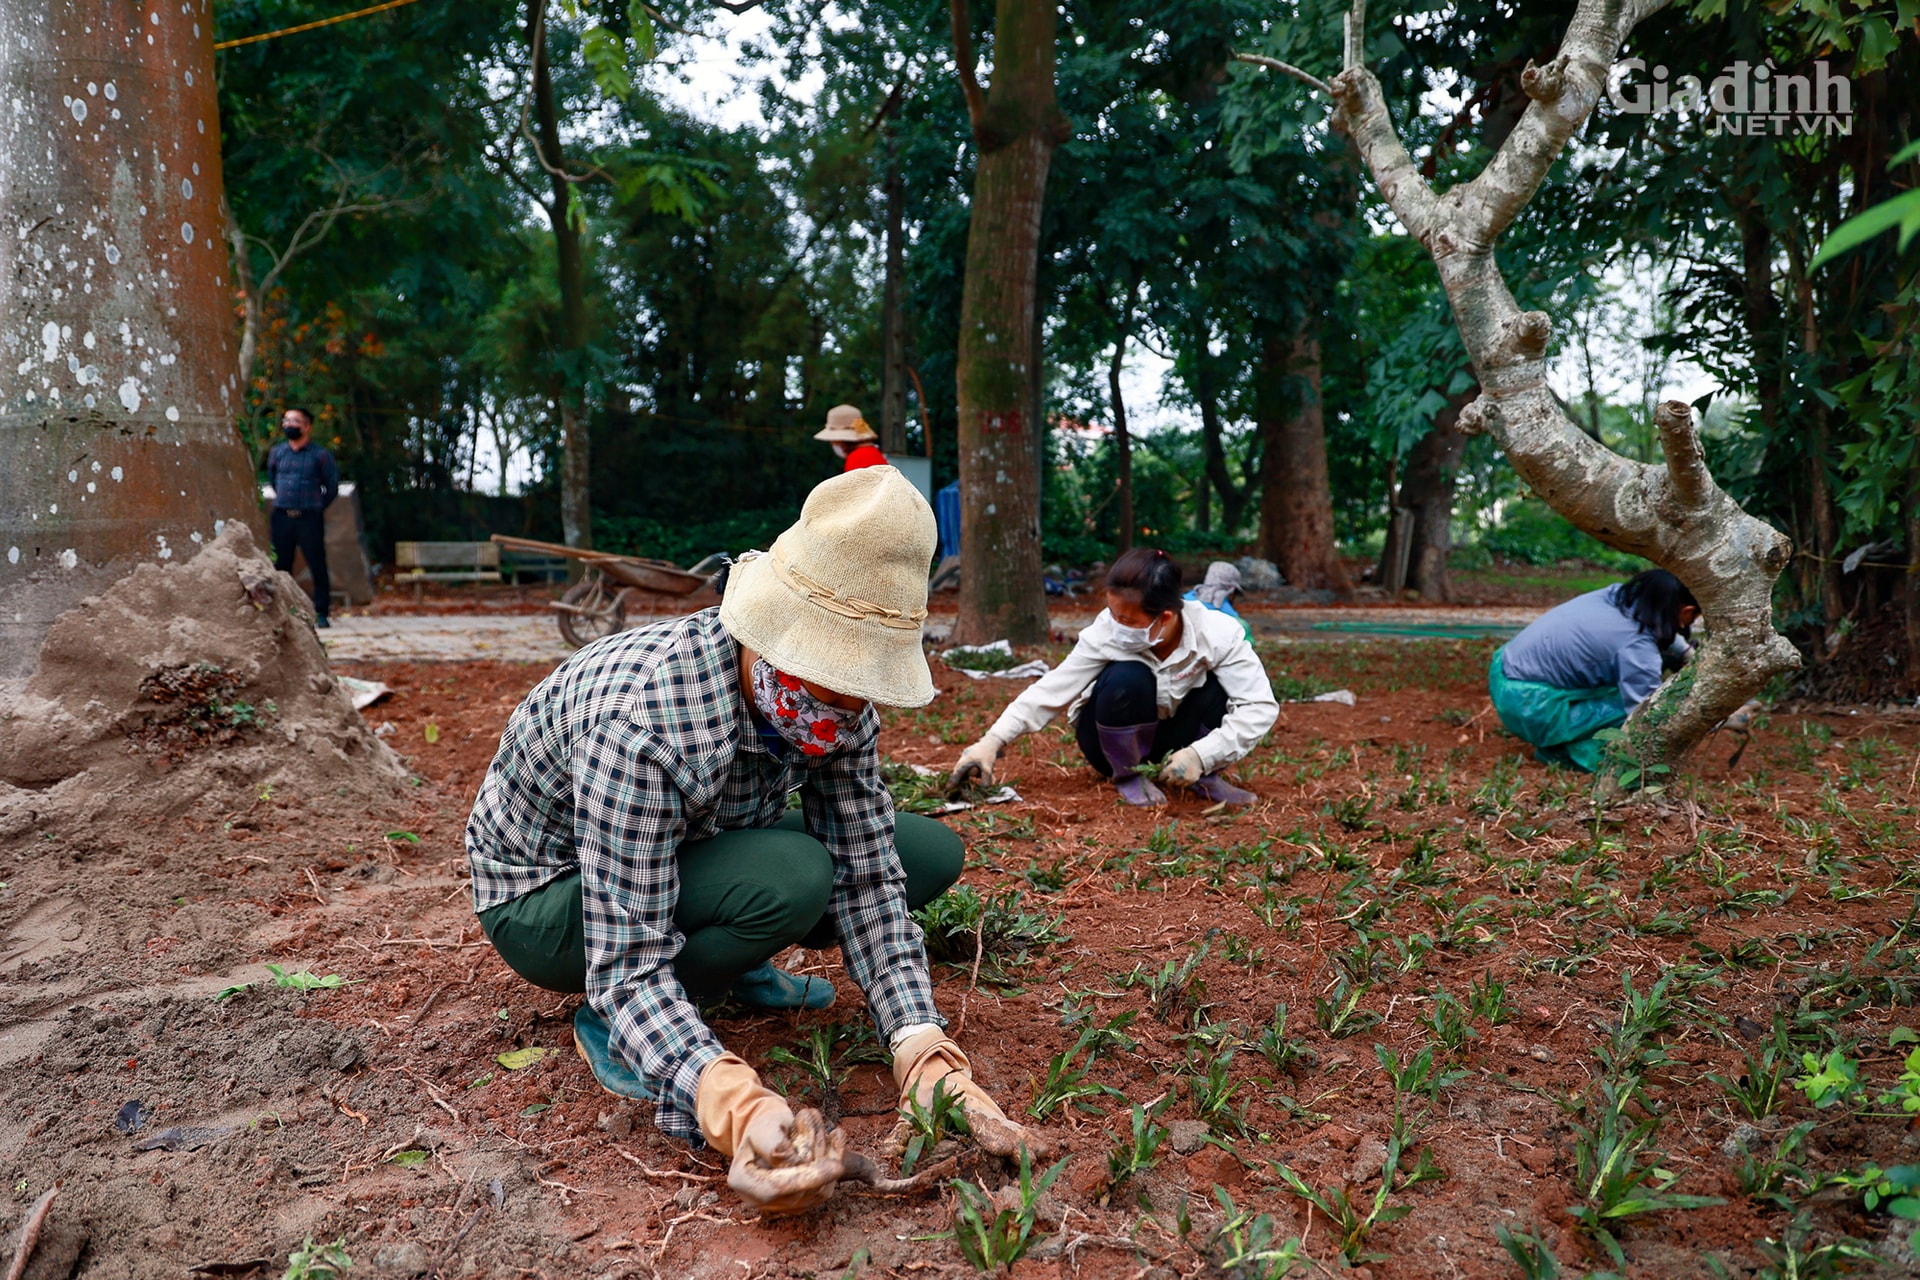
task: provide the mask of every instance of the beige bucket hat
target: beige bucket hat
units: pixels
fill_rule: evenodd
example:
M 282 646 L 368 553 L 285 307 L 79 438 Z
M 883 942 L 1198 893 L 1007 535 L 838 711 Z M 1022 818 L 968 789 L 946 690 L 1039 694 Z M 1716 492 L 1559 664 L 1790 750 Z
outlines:
M 719 616 L 728 633 L 782 671 L 840 693 L 892 707 L 923 707 L 936 692 L 920 640 L 926 613 L 928 569 L 938 537 L 933 512 L 918 490 L 892 466 L 870 466 L 829 479 L 811 491 L 798 522 L 777 537 L 769 552 L 749 552 L 731 567 Z
M 814 434 L 814 439 L 829 442 L 858 442 L 878 439 L 878 434 L 866 421 L 857 407 L 843 404 L 830 409 L 825 428 Z

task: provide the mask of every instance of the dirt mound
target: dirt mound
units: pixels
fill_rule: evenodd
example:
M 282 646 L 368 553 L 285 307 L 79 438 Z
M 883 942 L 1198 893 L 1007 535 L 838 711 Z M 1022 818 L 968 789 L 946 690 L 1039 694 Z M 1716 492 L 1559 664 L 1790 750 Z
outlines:
M 203 803 L 230 808 L 276 789 L 296 790 L 311 808 L 359 808 L 395 796 L 408 778 L 404 765 L 368 729 L 333 676 L 312 624 L 310 606 L 291 578 L 274 570 L 243 524 L 235 521 L 192 559 L 180 564 L 147 564 L 57 618 L 42 647 L 36 672 L 25 681 L 0 685 L 0 844 L 33 833 L 86 832 L 91 844 L 108 846 L 136 844 L 155 824 Z

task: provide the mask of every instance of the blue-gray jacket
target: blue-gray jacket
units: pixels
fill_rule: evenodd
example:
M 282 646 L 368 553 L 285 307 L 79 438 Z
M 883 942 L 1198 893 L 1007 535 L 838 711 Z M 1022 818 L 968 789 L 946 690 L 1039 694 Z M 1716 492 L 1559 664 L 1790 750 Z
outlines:
M 1508 679 L 1546 684 L 1566 690 L 1617 685 L 1622 703 L 1630 712 L 1658 688 L 1663 671 L 1658 641 L 1618 605 L 1618 584 L 1578 596 L 1553 608 L 1528 626 L 1505 647 L 1501 663 Z

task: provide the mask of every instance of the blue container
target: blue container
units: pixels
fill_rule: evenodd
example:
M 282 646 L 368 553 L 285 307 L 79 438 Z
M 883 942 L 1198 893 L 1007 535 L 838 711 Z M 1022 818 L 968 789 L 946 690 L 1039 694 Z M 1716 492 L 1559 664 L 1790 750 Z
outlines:
M 955 481 L 936 491 L 934 502 L 940 554 L 942 559 L 960 554 L 961 546 L 961 516 L 959 483 Z

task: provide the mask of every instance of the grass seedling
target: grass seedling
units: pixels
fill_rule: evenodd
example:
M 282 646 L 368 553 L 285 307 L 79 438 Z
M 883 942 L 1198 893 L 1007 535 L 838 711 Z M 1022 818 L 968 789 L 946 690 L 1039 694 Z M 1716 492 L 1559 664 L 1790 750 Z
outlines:
M 1468 1004 L 1473 1017 L 1484 1021 L 1491 1026 L 1502 1026 L 1510 1018 L 1510 1012 L 1506 999 L 1506 984 L 1494 980 L 1489 972 L 1470 986 Z
M 1100 1032 L 1090 1029 L 1084 1032 L 1072 1048 L 1052 1057 L 1045 1080 L 1037 1087 L 1027 1114 L 1036 1119 L 1045 1120 L 1064 1105 L 1070 1105 L 1089 1114 L 1099 1114 L 1099 1109 L 1091 1104 L 1091 1099 L 1122 1097 L 1117 1090 L 1088 1078 L 1097 1055 L 1094 1047 Z M 1083 1051 L 1087 1057 L 1076 1065 L 1075 1061 Z
M 1220 1274 L 1244 1280 L 1282 1280 L 1300 1263 L 1300 1240 L 1293 1238 L 1274 1244 L 1272 1216 L 1238 1209 L 1226 1189 L 1215 1187 L 1215 1195 L 1225 1215 L 1222 1225 L 1211 1235 L 1208 1248 L 1202 1251 L 1210 1258 Z
M 1116 1187 L 1135 1175 L 1150 1170 L 1158 1163 L 1159 1149 L 1170 1132 L 1156 1121 L 1176 1097 L 1176 1090 L 1171 1089 L 1150 1108 L 1135 1104 L 1131 1109 L 1131 1125 L 1130 1136 L 1116 1144 L 1109 1156 L 1109 1183 Z
M 970 968 L 977 953 L 981 960 L 981 976 L 999 986 L 1011 985 L 1009 971 L 1030 961 L 1033 952 L 1069 940 L 1062 928 L 1066 917 L 1022 910 L 1022 891 L 1010 888 L 988 899 L 969 886 L 962 885 L 948 891 L 914 914 L 924 933 L 927 956 L 932 961 Z
M 1233 1055 L 1231 1049 L 1214 1054 L 1195 1075 L 1192 1094 L 1196 1118 L 1208 1124 L 1210 1128 L 1238 1135 L 1246 1133 L 1245 1105 L 1235 1106 L 1232 1099 L 1242 1086 L 1231 1079 L 1230 1068 Z
M 1523 1280 L 1557 1280 L 1561 1273 L 1559 1262 L 1548 1241 L 1534 1230 L 1512 1231 L 1503 1226 L 1496 1227 L 1496 1238 L 1519 1269 Z
M 1373 1011 L 1360 1009 L 1358 1004 L 1365 988 L 1351 987 L 1346 978 L 1342 977 L 1336 981 L 1328 996 L 1315 996 L 1316 1023 L 1324 1032 L 1336 1039 L 1344 1038 L 1371 1028 L 1384 1021 L 1383 1015 Z
M 1468 1009 L 1451 995 L 1443 991 L 1436 991 L 1429 1010 L 1419 1018 L 1420 1022 L 1431 1029 L 1439 1043 L 1449 1051 L 1457 1051 L 1465 1041 L 1477 1037 L 1471 1027 Z
M 1789 1174 L 1804 1179 L 1804 1171 L 1789 1158 L 1816 1126 L 1816 1121 L 1805 1121 L 1789 1130 L 1778 1142 L 1772 1155 L 1764 1157 L 1754 1152 L 1745 1152 L 1733 1170 L 1735 1183 L 1742 1194 L 1753 1200 L 1773 1203 L 1783 1209 L 1793 1209 L 1794 1199 L 1784 1189 Z
M 1286 1003 L 1277 1003 L 1272 1020 L 1262 1030 L 1253 1047 L 1278 1071 L 1291 1071 L 1299 1067 L 1312 1066 L 1317 1060 L 1317 1053 L 1303 1041 L 1289 1036 L 1287 1031 L 1288 1009 Z
M 953 1237 L 964 1258 L 980 1273 L 1009 1268 L 1027 1254 L 1033 1242 L 1038 1201 L 1067 1166 L 1068 1158 L 1063 1158 L 1035 1179 L 1029 1154 L 1023 1146 L 1020 1153 L 1019 1203 L 1016 1207 L 998 1208 L 992 1193 L 984 1187 L 959 1178 L 951 1182 L 959 1200 L 953 1227 Z
M 1273 1169 L 1287 1186 L 1326 1218 L 1338 1237 L 1340 1250 L 1350 1266 L 1383 1256 L 1364 1253 L 1366 1242 L 1374 1229 L 1399 1220 L 1414 1211 L 1411 1205 L 1389 1205 L 1388 1196 L 1413 1184 L 1440 1176 L 1437 1167 L 1424 1157 L 1416 1169 L 1404 1177 L 1399 1168 L 1404 1148 L 1399 1136 L 1390 1136 L 1382 1166 L 1380 1185 L 1369 1202 L 1354 1197 L 1355 1185 L 1349 1181 L 1336 1189 L 1316 1190 L 1283 1162 L 1274 1162 Z
M 945 1079 L 936 1083 L 930 1102 L 924 1106 L 910 1096 L 901 1110 L 901 1117 L 908 1129 L 908 1137 L 902 1160 L 902 1177 L 910 1176 L 914 1166 L 948 1135 L 970 1133 L 961 1096 L 947 1092 Z
M 1754 1120 L 1764 1119 L 1779 1109 L 1781 1087 L 1785 1077 L 1786 1065 L 1780 1058 L 1779 1050 L 1773 1042 L 1760 1045 L 1759 1050 L 1743 1053 L 1743 1069 L 1736 1077 L 1709 1073 L 1707 1078 L 1719 1086 L 1742 1112 Z
M 1204 984 L 1196 976 L 1198 966 L 1210 950 L 1211 942 L 1204 941 L 1178 964 L 1168 960 L 1156 974 L 1149 975 L 1146 980 L 1148 1009 L 1157 1020 L 1172 1026 L 1176 1020 L 1189 1021 L 1197 1010 L 1204 991 Z
M 1659 1122 L 1651 1118 L 1635 1120 L 1624 1114 L 1628 1099 L 1618 1094 L 1611 1080 L 1600 1083 L 1600 1112 L 1597 1123 L 1590 1128 L 1576 1124 L 1574 1142 L 1578 1183 L 1586 1202 L 1568 1207 L 1568 1214 L 1604 1249 L 1617 1267 L 1625 1270 L 1625 1254 L 1612 1229 L 1620 1220 L 1646 1213 L 1723 1204 L 1717 1197 L 1675 1194 L 1668 1190 L 1679 1177 L 1661 1166 L 1661 1156 L 1652 1146 Z

